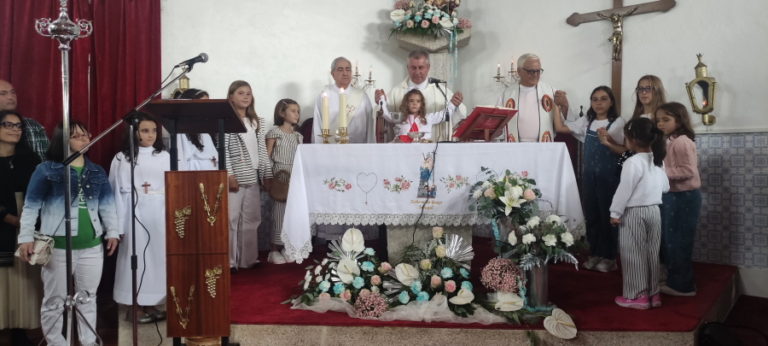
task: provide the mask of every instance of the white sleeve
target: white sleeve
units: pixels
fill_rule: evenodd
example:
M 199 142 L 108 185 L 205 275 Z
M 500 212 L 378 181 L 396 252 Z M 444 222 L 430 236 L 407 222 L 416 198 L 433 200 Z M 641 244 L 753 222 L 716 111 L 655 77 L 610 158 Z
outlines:
M 121 235 L 131 226 L 127 224 L 127 219 L 125 213 L 126 210 L 130 210 L 130 194 L 122 192 L 123 188 L 120 176 L 123 163 L 128 163 L 121 151 L 117 153 L 113 159 L 110 166 L 109 175 L 109 181 L 113 189 L 115 202 L 115 206 L 117 213 L 117 220 L 118 230 Z M 128 196 L 128 201 L 126 200 L 126 196 Z
M 626 122 L 623 118 L 619 116 L 611 125 L 608 131 L 609 134 L 615 142 L 615 143 L 624 146 L 624 127 Z
M 637 166 L 637 160 L 627 160 L 624 164 L 621 174 L 620 182 L 614 195 L 610 209 L 610 218 L 621 218 L 623 214 L 634 189 L 642 176 L 642 169 Z
M 565 121 L 565 126 L 569 128 L 573 136 L 582 143 L 585 142 L 587 130 L 587 126 L 589 126 L 589 122 L 586 116 L 575 119 L 574 121 L 568 120 Z
M 375 127 L 376 125 L 375 117 L 373 113 L 373 108 L 370 99 L 367 94 L 363 93 L 363 113 L 362 115 L 366 117 L 365 125 L 366 127 L 366 143 L 376 143 Z

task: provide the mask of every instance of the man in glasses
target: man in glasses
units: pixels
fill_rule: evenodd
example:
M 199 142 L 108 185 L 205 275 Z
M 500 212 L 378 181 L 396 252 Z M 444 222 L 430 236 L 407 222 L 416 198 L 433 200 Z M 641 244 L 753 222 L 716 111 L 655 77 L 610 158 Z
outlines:
M 25 115 L 24 120 L 25 132 L 22 137 L 26 140 L 28 146 L 36 153 L 41 161 L 45 161 L 45 153 L 48 149 L 49 143 L 44 127 L 37 121 Z M 16 91 L 11 83 L 5 80 L 0 79 L 0 111 L 6 110 L 15 111 L 17 107 L 17 98 Z
M 538 55 L 527 53 L 519 57 L 517 72 L 520 78 L 519 84 L 514 84 L 504 90 L 497 104 L 501 106 L 518 110 L 518 114 L 507 125 L 507 142 L 549 142 L 553 141 L 555 134 L 553 126 L 553 116 L 561 116 L 557 105 L 567 110 L 568 106 L 567 98 L 564 92 L 556 90 L 540 80 L 543 71 Z

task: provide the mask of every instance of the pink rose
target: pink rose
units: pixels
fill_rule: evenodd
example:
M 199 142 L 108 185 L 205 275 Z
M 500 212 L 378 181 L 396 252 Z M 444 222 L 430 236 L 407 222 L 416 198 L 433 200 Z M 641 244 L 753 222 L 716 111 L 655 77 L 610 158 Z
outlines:
M 323 293 L 321 293 L 318 297 L 320 301 L 326 301 L 330 300 L 331 296 L 329 293 L 325 292 Z
M 351 299 L 352 295 L 350 291 L 350 290 L 346 289 L 340 296 L 340 298 L 344 301 L 348 301 Z
M 528 171 L 522 171 L 521 174 L 522 177 L 528 177 Z
M 456 285 L 455 281 L 451 280 L 447 281 L 446 281 L 444 285 L 445 287 L 445 291 L 449 293 L 453 293 L 456 289 Z
M 432 288 L 437 288 L 442 282 L 442 280 L 440 276 L 434 275 L 431 278 L 431 283 L 430 283 Z
M 352 187 L 353 186 L 349 183 L 345 185 L 345 189 L 347 190 L 350 190 Z
M 408 20 L 406 23 L 406 27 L 409 28 L 413 28 L 415 24 L 414 23 L 412 20 Z
M 371 294 L 371 291 L 367 289 L 363 289 L 359 292 L 359 296 L 361 297 L 365 297 Z
M 497 197 L 496 196 L 494 189 L 491 187 L 489 187 L 489 188 L 485 190 L 483 194 L 485 197 L 493 199 Z
M 329 189 L 334 189 L 335 185 L 334 183 L 329 183 L 328 186 Z
M 430 26 L 430 22 L 427 20 L 422 20 L 421 25 L 422 28 L 428 28 Z
M 379 271 L 380 273 L 384 274 L 390 271 L 392 268 L 391 264 L 390 264 L 387 262 L 383 262 L 380 264 Z
M 370 281 L 372 285 L 376 286 L 380 285 L 382 281 L 380 276 L 379 275 L 375 275 L 371 277 Z
M 535 192 L 531 189 L 526 189 L 523 194 L 523 198 L 528 201 L 531 201 L 535 199 L 536 197 Z
M 462 180 L 462 176 L 460 175 L 456 175 L 456 180 Z
M 440 22 L 440 17 L 438 16 L 433 16 L 432 19 L 432 23 L 437 24 Z

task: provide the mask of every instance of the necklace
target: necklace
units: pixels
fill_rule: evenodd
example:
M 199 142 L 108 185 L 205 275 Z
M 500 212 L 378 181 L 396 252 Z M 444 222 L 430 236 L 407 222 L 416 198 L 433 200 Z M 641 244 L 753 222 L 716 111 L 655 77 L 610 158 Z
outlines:
M 195 286 L 191 285 L 189 289 L 188 304 L 184 312 L 180 305 L 179 300 L 176 294 L 175 286 L 170 286 L 170 289 L 175 306 L 175 310 L 179 318 L 179 323 L 185 330 L 190 320 L 189 317 L 191 309 L 194 296 Z
M 208 197 L 205 192 L 205 187 L 203 183 L 200 183 L 199 186 L 201 194 L 201 197 L 204 203 L 204 208 L 206 212 L 207 216 L 206 221 L 212 226 L 214 225 L 217 219 L 216 217 L 220 204 L 222 193 L 224 188 L 224 184 L 220 183 L 213 211 L 212 213 L 210 207 L 208 200 Z

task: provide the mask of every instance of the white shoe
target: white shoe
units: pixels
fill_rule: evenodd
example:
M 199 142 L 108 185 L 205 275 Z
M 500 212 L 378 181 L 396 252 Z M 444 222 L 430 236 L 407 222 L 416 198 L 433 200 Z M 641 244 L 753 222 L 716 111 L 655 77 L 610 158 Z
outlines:
M 602 272 L 608 272 L 617 270 L 617 265 L 615 260 L 604 259 L 598 263 L 595 267 L 595 270 Z
M 284 248 L 280 251 L 280 253 L 286 262 L 284 263 L 290 263 L 294 262 L 294 261 L 291 256 L 289 256 L 286 252 Z
M 271 251 L 268 256 L 268 263 L 279 264 L 285 264 L 286 260 L 284 256 L 278 251 Z
M 583 268 L 589 270 L 594 270 L 595 266 L 602 260 L 600 257 L 594 256 L 590 256 L 587 261 L 582 264 Z

